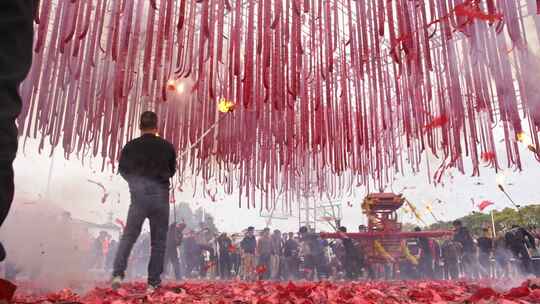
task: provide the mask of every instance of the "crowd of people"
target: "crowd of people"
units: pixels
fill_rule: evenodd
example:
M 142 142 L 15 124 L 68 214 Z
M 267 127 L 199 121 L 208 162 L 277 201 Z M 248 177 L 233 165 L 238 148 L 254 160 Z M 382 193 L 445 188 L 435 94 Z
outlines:
M 404 257 L 391 263 L 378 261 L 369 254 L 369 240 L 348 238 L 346 227 L 339 228 L 340 238 L 326 240 L 306 227 L 301 227 L 298 233 L 285 233 L 267 228 L 256 231 L 254 227 L 248 227 L 242 234 L 214 233 L 203 226 L 195 230 L 189 229 L 183 224 L 171 224 L 168 232 L 165 259 L 165 273 L 171 279 L 231 279 L 254 280 L 307 280 L 330 279 L 336 280 L 387 279 L 397 278 L 408 279 L 444 279 L 506 277 L 518 274 L 538 274 L 538 269 L 534 265 L 532 256 L 540 238 L 522 227 L 516 226 L 499 233 L 494 239 L 491 229 L 484 228 L 473 235 L 460 221 L 454 221 L 454 234 L 439 239 L 422 237 L 404 240 L 412 259 Z M 130 260 L 131 265 L 127 277 L 136 278 L 144 277 L 150 256 L 150 234 L 143 234 L 134 247 Z M 112 269 L 112 261 L 118 244 L 114 240 L 104 241 L 108 236 L 102 233 L 95 242 L 96 261 L 104 261 L 96 264 L 108 271 Z M 357 231 L 365 232 L 367 227 L 360 225 Z

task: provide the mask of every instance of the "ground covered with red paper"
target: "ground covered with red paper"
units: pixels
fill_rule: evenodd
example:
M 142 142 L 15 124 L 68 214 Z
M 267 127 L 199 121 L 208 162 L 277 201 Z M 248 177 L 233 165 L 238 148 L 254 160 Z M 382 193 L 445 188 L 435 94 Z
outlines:
M 35 303 L 90 303 L 95 304 L 174 303 L 208 303 L 223 304 L 230 303 L 241 304 L 245 303 L 262 304 L 276 304 L 299 303 L 305 304 L 326 303 L 344 303 L 357 304 L 380 303 L 501 303 L 505 304 L 516 303 L 540 303 L 540 290 L 538 285 L 528 281 L 511 289 L 508 282 L 483 282 L 477 283 L 455 282 L 430 282 L 365 282 L 347 283 L 325 282 L 314 283 L 300 282 L 292 283 L 256 282 L 252 283 L 240 282 L 190 282 L 167 284 L 159 291 L 151 295 L 145 294 L 146 285 L 141 283 L 133 283 L 124 285 L 122 289 L 115 291 L 108 288 L 96 288 L 83 295 L 79 295 L 69 290 L 64 290 L 57 293 L 45 294 L 36 294 L 29 291 L 20 290 L 15 296 L 14 303 L 24 304 Z

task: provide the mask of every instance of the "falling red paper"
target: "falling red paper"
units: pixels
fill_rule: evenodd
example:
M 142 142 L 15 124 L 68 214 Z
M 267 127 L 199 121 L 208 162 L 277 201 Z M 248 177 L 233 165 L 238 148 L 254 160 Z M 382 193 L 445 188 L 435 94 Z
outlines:
M 116 223 L 121 226 L 124 231 L 125 227 L 125 224 L 121 219 L 117 218 L 115 221 L 115 223 Z
M 485 200 L 481 202 L 478 206 L 479 210 L 482 211 L 488 207 L 495 204 L 494 203 L 494 202 L 487 200 Z
M 497 13 L 493 14 L 483 13 L 477 5 L 472 5 L 468 3 L 462 3 L 464 4 L 459 4 L 455 6 L 455 10 L 454 11 L 457 16 L 466 17 L 472 20 L 476 19 L 484 21 L 494 22 L 502 20 L 503 16 Z
M 481 155 L 481 157 L 482 161 L 486 162 L 490 162 L 495 160 L 496 156 L 497 155 L 493 152 L 489 151 L 490 152 L 483 152 Z
M 446 115 L 442 115 L 436 117 L 425 126 L 424 128 L 428 130 L 441 127 L 447 124 L 448 122 L 448 118 Z

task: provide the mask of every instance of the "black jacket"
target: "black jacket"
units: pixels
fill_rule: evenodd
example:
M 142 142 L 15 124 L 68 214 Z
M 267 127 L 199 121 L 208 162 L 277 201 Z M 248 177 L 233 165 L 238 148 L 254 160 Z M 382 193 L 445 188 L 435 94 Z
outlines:
M 474 251 L 474 242 L 472 238 L 468 229 L 464 227 L 460 227 L 454 236 L 454 241 L 458 242 L 462 245 L 463 251 L 463 252 L 468 253 L 473 253 Z
M 242 250 L 247 253 L 254 254 L 255 254 L 257 243 L 255 236 L 245 236 L 243 240 L 241 241 L 240 245 Z
M 145 134 L 140 137 L 131 141 L 125 145 L 121 153 L 119 164 L 119 171 L 122 176 L 128 183 L 132 192 L 146 191 L 159 186 L 167 190 L 170 184 L 169 179 L 176 173 L 176 152 L 172 144 L 165 140 L 152 134 Z

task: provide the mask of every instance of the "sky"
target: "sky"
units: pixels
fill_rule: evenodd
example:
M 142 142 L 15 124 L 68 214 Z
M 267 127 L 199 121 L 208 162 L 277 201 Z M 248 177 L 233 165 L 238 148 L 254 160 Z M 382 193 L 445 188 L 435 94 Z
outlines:
M 126 182 L 118 175 L 111 173 L 110 169 L 100 172 L 100 163 L 96 160 L 84 163 L 72 156 L 72 160 L 66 160 L 59 149 L 51 159 L 48 152 L 38 153 L 36 141 L 28 140 L 24 148 L 22 143 L 15 163 L 16 177 L 16 208 L 32 208 L 30 203 L 43 204 L 51 202 L 72 213 L 72 217 L 98 223 L 107 223 L 109 213 L 113 212 L 113 218 L 125 219 L 129 205 L 129 193 Z M 404 177 L 398 176 L 394 183 L 386 191 L 400 192 L 406 186 L 404 194 L 418 209 L 422 214 L 422 219 L 428 224 L 436 221 L 434 217 L 426 212 L 426 205 L 432 203 L 434 213 L 438 220 L 450 220 L 465 215 L 478 208 L 473 206 L 471 198 L 478 204 L 483 200 L 493 201 L 498 209 L 512 206 L 497 186 L 497 176 L 493 170 L 487 167 L 482 169 L 480 178 L 470 177 L 471 169 L 467 168 L 467 174 L 463 175 L 455 169 L 446 170 L 443 180 L 443 184 L 436 187 L 429 183 L 425 168 L 418 174 L 405 173 Z M 176 192 L 176 201 L 188 202 L 194 209 L 202 207 L 215 217 L 218 228 L 223 231 L 232 232 L 240 231 L 250 225 L 260 228 L 266 226 L 268 220 L 260 216 L 258 209 L 239 208 L 237 195 L 227 196 L 219 189 L 216 203 L 199 195 L 194 197 L 190 186 L 185 186 L 182 192 Z M 522 172 L 503 171 L 506 178 L 505 186 L 514 200 L 521 205 L 540 203 L 540 192 L 537 187 L 540 176 L 539 163 L 526 148 L 522 147 L 522 155 L 524 164 Z M 367 193 L 364 187 L 354 189 L 353 196 L 342 199 L 343 224 L 351 229 L 366 221 L 361 212 L 361 202 Z M 296 231 L 298 227 L 298 217 L 286 219 L 275 219 L 270 222 L 270 228 L 285 231 Z M 107 200 L 102 204 L 103 190 L 89 180 L 103 184 L 109 193 Z M 410 214 L 400 213 L 400 219 L 405 222 L 418 223 Z M 428 155 L 432 168 L 437 167 L 440 161 Z M 321 223 L 316 226 L 320 230 L 331 230 L 326 224 Z M 498 152 L 504 161 L 503 145 L 499 142 Z M 49 171 L 51 180 L 49 185 Z

